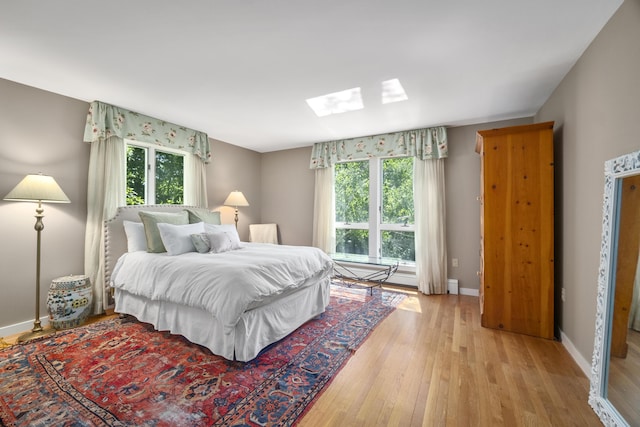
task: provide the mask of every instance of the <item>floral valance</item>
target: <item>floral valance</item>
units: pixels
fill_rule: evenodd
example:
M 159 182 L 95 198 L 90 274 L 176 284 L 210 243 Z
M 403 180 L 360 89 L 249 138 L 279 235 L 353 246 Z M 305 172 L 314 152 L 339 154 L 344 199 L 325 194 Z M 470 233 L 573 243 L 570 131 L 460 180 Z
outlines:
M 311 157 L 310 168 L 317 169 L 329 167 L 343 161 L 361 160 L 376 157 L 401 157 L 414 156 L 423 160 L 439 159 L 448 157 L 447 133 L 445 127 L 435 127 L 370 136 L 314 144 Z
M 209 140 L 207 134 L 147 116 L 98 101 L 94 101 L 90 105 L 85 128 L 84 142 L 95 142 L 102 138 L 108 138 L 115 135 L 120 138 L 149 143 L 181 150 L 191 153 L 199 157 L 204 163 L 208 163 L 211 157 Z

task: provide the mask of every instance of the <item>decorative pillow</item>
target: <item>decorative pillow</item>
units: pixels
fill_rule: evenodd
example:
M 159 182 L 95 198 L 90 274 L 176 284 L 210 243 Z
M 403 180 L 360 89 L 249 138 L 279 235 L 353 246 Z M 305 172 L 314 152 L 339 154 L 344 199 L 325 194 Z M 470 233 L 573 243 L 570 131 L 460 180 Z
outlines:
M 210 248 L 209 240 L 205 232 L 197 234 L 191 234 L 190 236 L 193 244 L 198 253 L 205 253 L 209 252 Z
M 192 223 L 202 222 L 212 224 L 221 224 L 220 213 L 219 211 L 213 212 L 208 210 L 204 208 L 189 208 L 184 210 L 188 211 L 189 218 L 189 222 Z
M 208 233 L 213 233 L 224 232 L 228 234 L 232 242 L 233 249 L 238 249 L 240 246 L 240 239 L 237 230 L 235 226 L 231 224 L 216 225 L 210 224 L 205 224 L 205 231 Z
M 170 256 L 179 255 L 184 253 L 197 251 L 191 239 L 191 234 L 204 232 L 204 223 L 200 222 L 194 224 L 176 225 L 165 223 L 158 223 L 157 225 L 161 238 L 163 244 L 167 252 Z
M 159 223 L 167 223 L 177 225 L 182 225 L 189 224 L 188 213 L 185 211 L 175 213 L 169 212 L 154 212 L 140 211 L 139 215 L 144 225 L 147 247 L 147 252 L 158 253 L 165 252 L 166 250 L 162 241 L 157 225 Z
M 123 223 L 124 228 L 127 239 L 128 252 L 143 251 L 147 251 L 147 245 L 145 232 L 143 223 L 124 220 Z
M 193 244 L 198 252 L 203 253 L 209 252 L 212 253 L 219 253 L 239 249 L 241 248 L 239 238 L 235 227 L 231 225 L 222 225 L 212 226 L 209 224 L 204 224 L 206 232 L 197 234 L 191 234 L 191 239 Z
M 206 235 L 209 241 L 210 249 L 209 253 L 220 253 L 238 249 L 240 249 L 240 243 L 238 239 L 237 243 L 233 237 L 233 234 L 226 231 L 217 231 L 215 232 L 207 232 Z

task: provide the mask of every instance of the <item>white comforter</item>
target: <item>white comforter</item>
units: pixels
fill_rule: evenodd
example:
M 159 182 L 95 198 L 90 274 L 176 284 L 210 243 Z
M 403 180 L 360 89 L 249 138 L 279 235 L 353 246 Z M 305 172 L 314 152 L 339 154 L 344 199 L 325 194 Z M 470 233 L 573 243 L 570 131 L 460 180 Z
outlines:
M 208 311 L 223 324 L 225 333 L 230 334 L 243 313 L 264 300 L 302 286 L 310 277 L 322 277 L 331 273 L 332 261 L 326 254 L 317 248 L 253 243 L 241 243 L 241 249 L 215 254 L 188 253 L 176 256 L 143 252 L 126 253 L 118 261 L 112 275 L 112 286 L 149 299 L 187 305 Z

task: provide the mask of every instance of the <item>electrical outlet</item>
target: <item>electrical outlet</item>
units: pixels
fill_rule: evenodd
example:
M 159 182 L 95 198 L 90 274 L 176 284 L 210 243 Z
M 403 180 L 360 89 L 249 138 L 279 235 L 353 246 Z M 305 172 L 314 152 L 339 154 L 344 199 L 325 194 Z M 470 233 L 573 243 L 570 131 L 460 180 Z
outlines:
M 564 286 L 561 290 L 561 298 L 562 302 L 566 302 L 566 294 Z
M 458 258 L 452 258 L 452 267 L 459 267 L 459 262 Z

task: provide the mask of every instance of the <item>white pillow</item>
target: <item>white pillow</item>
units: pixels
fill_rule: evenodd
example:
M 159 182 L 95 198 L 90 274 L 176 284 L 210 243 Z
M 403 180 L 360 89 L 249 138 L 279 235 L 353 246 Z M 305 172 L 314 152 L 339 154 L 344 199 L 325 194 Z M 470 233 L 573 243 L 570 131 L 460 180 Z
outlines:
M 223 232 L 227 233 L 232 241 L 232 245 L 234 249 L 238 249 L 240 246 L 240 239 L 237 230 L 235 226 L 231 224 L 226 224 L 218 225 L 205 223 L 204 225 L 206 233 L 216 233 Z
M 127 239 L 128 252 L 143 251 L 147 250 L 146 236 L 143 223 L 124 220 L 123 223 L 124 228 Z
M 191 234 L 196 234 L 204 232 L 204 223 L 200 222 L 193 224 L 177 225 L 165 223 L 159 223 L 157 224 L 162 242 L 165 247 L 168 254 L 172 256 L 190 252 L 195 252 L 196 250 L 191 239 Z
M 209 252 L 212 253 L 220 253 L 238 249 L 240 249 L 240 243 L 239 239 L 234 238 L 234 235 L 233 233 L 226 231 L 218 231 L 214 232 L 207 232 L 206 235 L 209 242 L 210 249 Z M 236 231 L 235 236 L 237 238 L 237 233 Z

